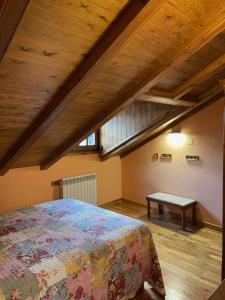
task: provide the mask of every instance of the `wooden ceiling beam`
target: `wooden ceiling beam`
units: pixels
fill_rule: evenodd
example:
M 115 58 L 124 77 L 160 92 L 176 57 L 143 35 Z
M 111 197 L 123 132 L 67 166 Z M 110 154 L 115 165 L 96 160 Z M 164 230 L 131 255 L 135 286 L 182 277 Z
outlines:
M 130 0 L 123 10 L 119 14 L 93 47 L 88 54 L 69 77 L 61 88 L 51 100 L 45 109 L 37 118 L 5 155 L 0 162 L 0 175 L 4 175 L 13 165 L 37 140 L 50 126 L 67 108 L 74 100 L 84 92 L 90 83 L 119 52 L 124 45 L 136 34 L 137 30 L 145 24 L 167 1 L 165 0 Z M 18 1 L 12 1 L 13 3 Z
M 150 94 L 154 96 L 164 97 L 169 98 L 173 98 L 173 92 L 169 91 L 161 90 L 153 88 L 147 92 L 149 93 L 147 94 Z
M 218 58 L 213 62 L 207 66 L 199 72 L 189 79 L 179 86 L 174 90 L 174 98 L 176 99 L 180 98 L 187 93 L 206 80 L 222 67 L 225 65 L 225 54 L 224 54 Z
M 219 94 L 223 91 L 223 86 L 221 82 L 219 83 L 214 87 L 209 90 L 208 90 L 201 95 L 200 94 L 199 99 L 200 101 L 209 99 Z
M 161 77 L 167 74 L 171 69 L 171 67 L 175 67 L 181 65 L 185 60 L 196 52 L 200 49 L 217 35 L 224 30 L 225 24 L 225 19 L 223 14 L 219 19 L 214 22 L 210 27 L 206 29 L 202 32 L 190 42 L 178 53 L 176 57 L 169 57 L 161 67 L 154 72 L 150 72 L 149 75 L 144 78 L 140 78 L 140 79 L 136 84 L 131 87 L 130 91 L 125 93 L 121 93 L 121 96 L 117 99 L 115 99 L 114 104 L 101 114 L 93 119 L 87 126 L 80 130 L 75 132 L 72 136 L 63 143 L 45 160 L 41 164 L 41 169 L 47 169 L 66 154 L 74 144 L 83 140 L 91 133 L 98 129 L 105 123 L 125 107 L 134 101 L 142 94 L 146 93 L 158 83 Z
M 224 90 L 225 88 L 225 79 L 221 79 L 223 80 L 220 80 L 220 84 Z
M 12 39 L 21 19 L 29 2 L 29 0 L 1 0 L 0 3 L 0 62 L 1 62 Z
M 136 140 L 134 140 L 133 144 L 132 142 L 126 147 L 120 150 L 122 151 L 117 152 L 122 158 L 128 155 L 142 146 L 147 143 L 151 141 L 162 134 L 175 126 L 176 126 L 185 120 L 191 117 L 195 114 L 199 112 L 203 109 L 223 98 L 216 96 L 209 99 L 203 100 L 202 101 L 197 103 L 192 107 L 178 114 L 174 117 L 165 122 L 156 128 L 152 130 L 149 130 L 143 137 L 142 135 L 142 139 Z
M 177 106 L 190 107 L 197 103 L 190 101 L 186 100 L 176 99 L 164 97 L 155 96 L 148 94 L 142 94 L 135 100 L 142 101 L 156 103 L 158 103 L 168 105 Z

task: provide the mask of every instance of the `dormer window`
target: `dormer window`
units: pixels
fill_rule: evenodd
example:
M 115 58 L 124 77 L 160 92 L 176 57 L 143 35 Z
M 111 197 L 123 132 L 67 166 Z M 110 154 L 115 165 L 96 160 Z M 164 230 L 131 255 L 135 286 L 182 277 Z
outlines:
M 93 133 L 92 134 L 87 137 L 89 138 L 87 138 L 80 143 L 79 146 L 83 147 L 88 146 L 95 146 L 96 144 L 96 135 L 97 134 Z

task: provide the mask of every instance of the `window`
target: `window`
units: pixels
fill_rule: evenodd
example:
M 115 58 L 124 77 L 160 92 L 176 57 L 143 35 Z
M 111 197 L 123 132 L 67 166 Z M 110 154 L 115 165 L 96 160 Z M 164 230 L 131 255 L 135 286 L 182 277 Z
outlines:
M 72 149 L 71 148 L 71 153 L 87 154 L 92 153 L 98 153 L 100 150 L 99 139 L 100 141 L 99 135 L 99 131 L 96 132 L 91 134 L 84 140 L 78 144 L 78 143 L 74 145 Z
M 92 133 L 92 134 L 88 136 L 88 138 L 82 141 L 82 142 L 78 145 L 82 147 L 83 146 L 94 146 L 96 144 L 96 140 L 95 133 Z

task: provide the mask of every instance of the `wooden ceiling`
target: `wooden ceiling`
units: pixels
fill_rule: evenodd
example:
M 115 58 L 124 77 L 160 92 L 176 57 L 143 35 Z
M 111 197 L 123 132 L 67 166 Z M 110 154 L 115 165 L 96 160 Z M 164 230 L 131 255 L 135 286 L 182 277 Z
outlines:
M 0 8 L 0 33 L 7 19 L 5 11 L 12 16 L 7 26 L 8 30 L 0 37 L 2 58 L 0 68 L 0 174 L 5 174 L 10 168 L 39 165 L 44 169 L 50 166 L 69 151 L 74 144 L 80 141 L 93 131 L 97 129 L 126 106 L 139 98 L 156 96 L 178 101 L 183 99 L 190 106 L 220 94 L 223 90 L 220 80 L 225 78 L 225 0 L 78 0 L 20 0 L 21 6 L 15 11 L 10 6 L 13 0 L 5 0 Z

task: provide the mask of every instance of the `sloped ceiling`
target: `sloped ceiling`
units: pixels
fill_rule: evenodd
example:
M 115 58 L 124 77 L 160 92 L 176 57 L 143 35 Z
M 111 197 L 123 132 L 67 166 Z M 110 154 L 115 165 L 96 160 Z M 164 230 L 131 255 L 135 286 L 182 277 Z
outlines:
M 131 98 L 134 89 L 163 69 L 170 67 L 150 85 L 163 93 L 171 93 L 183 83 L 225 53 L 225 4 L 223 0 L 191 0 L 149 1 L 138 1 L 143 3 L 143 11 L 147 6 L 152 13 L 131 37 L 115 56 L 106 65 L 93 75 L 92 80 L 77 96 L 70 99 L 69 105 L 65 106 L 57 118 L 47 126 L 43 133 L 35 140 L 10 164 L 8 168 L 40 165 L 54 155 L 66 141 L 67 150 L 82 137 L 89 132 L 89 128 L 97 129 L 101 124 L 101 119 L 105 121 L 112 117 L 112 113 L 118 106 L 118 111 L 123 108 L 123 101 Z M 31 0 L 24 14 L 2 61 L 0 67 L 0 166 L 3 167 L 8 158 L 15 154 L 16 144 L 24 133 L 32 127 L 33 122 L 45 114 L 45 110 L 49 103 L 64 87 L 65 82 L 81 63 L 89 57 L 94 45 L 109 26 L 116 28 L 115 19 L 124 7 L 129 4 L 127 0 L 79 0 Z M 224 78 L 225 72 L 224 63 L 217 70 L 190 90 L 182 97 L 198 102 L 200 97 L 204 92 L 218 84 L 219 80 Z M 196 40 L 203 44 L 194 51 L 191 45 Z M 180 53 L 185 53 L 184 60 L 178 63 L 176 59 Z

